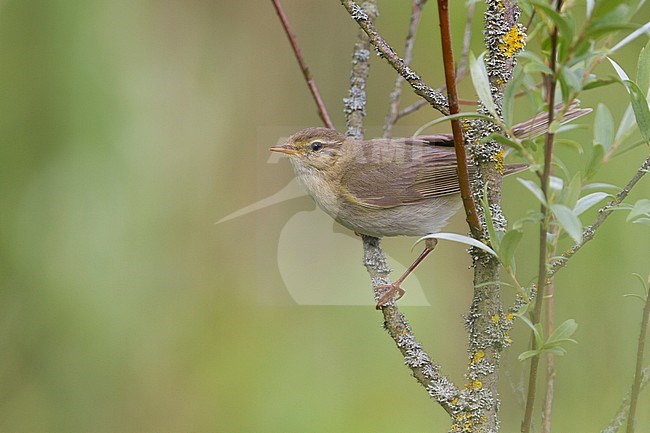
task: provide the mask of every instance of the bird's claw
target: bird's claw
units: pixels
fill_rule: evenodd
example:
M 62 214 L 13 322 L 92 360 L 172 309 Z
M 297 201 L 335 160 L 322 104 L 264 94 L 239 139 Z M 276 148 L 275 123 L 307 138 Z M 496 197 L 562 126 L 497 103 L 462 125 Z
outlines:
M 392 299 L 396 301 L 402 297 L 405 293 L 405 290 L 400 287 L 399 283 L 392 283 L 390 284 L 380 285 L 375 288 L 375 290 L 386 289 L 377 300 L 376 309 L 379 310 Z

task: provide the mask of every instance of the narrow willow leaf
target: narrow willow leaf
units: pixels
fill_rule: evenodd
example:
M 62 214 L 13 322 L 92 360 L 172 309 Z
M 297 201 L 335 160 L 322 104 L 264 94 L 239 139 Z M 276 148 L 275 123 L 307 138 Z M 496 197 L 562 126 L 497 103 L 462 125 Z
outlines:
M 551 204 L 551 210 L 556 219 L 561 226 L 573 240 L 576 244 L 582 242 L 582 225 L 576 214 L 569 207 L 559 204 Z
M 504 236 L 501 240 L 499 247 L 499 256 L 502 263 L 508 268 L 513 269 L 512 263 L 516 249 L 523 236 L 523 232 L 516 230 L 509 230 Z
M 645 199 L 645 198 L 637 201 L 634 205 L 627 217 L 626 221 L 631 221 L 638 217 L 643 216 L 650 216 L 650 199 Z
M 607 197 L 609 197 L 612 195 L 602 192 L 596 192 L 587 195 L 579 199 L 575 205 L 573 211 L 576 215 L 580 215 L 584 212 L 598 203 Z
M 485 251 L 497 257 L 497 253 L 488 246 L 481 242 L 477 240 L 470 237 L 458 234 L 452 233 L 435 233 L 422 237 L 415 242 L 415 244 L 427 239 L 440 239 L 452 241 L 457 242 L 476 247 Z
M 609 57 L 607 57 L 607 58 L 612 65 L 622 82 L 623 81 L 629 80 L 629 77 L 619 64 Z
M 545 15 L 549 17 L 558 28 L 558 32 L 567 42 L 568 40 L 567 46 L 573 39 L 573 27 L 570 22 L 561 15 L 552 7 L 546 2 L 539 0 L 532 0 L 531 2 L 537 9 L 541 9 Z
M 530 350 L 522 353 L 518 356 L 518 360 L 520 361 L 524 361 L 528 359 L 539 355 L 540 353 L 540 351 L 534 350 Z
M 585 178 L 590 178 L 596 173 L 603 163 L 604 153 L 603 147 L 599 146 L 595 146 L 592 150 L 592 155 L 585 169 Z
M 585 185 L 584 185 L 582 189 L 584 190 L 599 189 L 612 189 L 610 190 L 617 191 L 621 189 L 618 186 L 606 183 L 590 183 Z
M 586 3 L 586 18 L 588 19 L 592 16 L 595 4 L 595 0 L 587 0 Z
M 517 180 L 533 194 L 537 198 L 539 202 L 547 206 L 546 197 L 545 199 L 544 194 L 540 188 L 535 182 L 528 180 L 517 178 Z
M 566 341 L 577 331 L 578 325 L 574 319 L 568 319 L 556 328 L 548 339 L 548 343 Z
M 580 196 L 582 184 L 582 177 L 580 171 L 573 176 L 563 194 L 561 203 L 565 205 L 570 208 L 574 207 Z
M 505 146 L 510 147 L 518 151 L 523 151 L 523 144 L 519 143 L 517 139 L 512 140 L 502 135 L 497 133 L 493 133 L 484 139 L 481 140 L 481 142 L 485 142 L 494 141 Z
M 490 114 L 492 114 L 495 118 L 498 117 L 495 104 L 492 96 L 490 84 L 483 58 L 485 54 L 484 51 L 478 58 L 474 58 L 473 54 L 470 53 L 470 72 L 473 84 L 479 98 Z
M 565 83 L 573 90 L 578 91 L 578 92 L 582 90 L 581 74 L 577 74 L 576 72 L 569 68 L 562 68 L 561 76 Z
M 597 107 L 594 122 L 594 145 L 603 147 L 605 154 L 609 151 L 614 140 L 614 120 L 611 113 L 605 104 L 599 103 Z
M 549 188 L 555 191 L 561 191 L 564 187 L 564 183 L 563 179 L 555 176 L 550 176 L 549 179 Z
M 637 66 L 637 72 L 636 81 L 643 95 L 648 95 L 648 91 L 650 86 L 650 40 L 646 45 L 641 51 L 638 61 Z
M 633 129 L 636 125 L 635 123 L 634 112 L 631 104 L 629 104 L 625 111 L 623 116 L 620 122 L 615 138 L 616 141 L 622 141 L 626 136 L 630 134 Z
M 633 108 L 636 120 L 638 126 L 642 137 L 646 143 L 650 143 L 650 109 L 645 95 L 642 93 L 637 84 L 628 80 L 625 83 L 630 93 L 632 108 Z
M 488 197 L 487 195 L 488 183 L 486 182 L 481 199 L 481 204 L 483 209 L 486 226 L 490 240 L 491 245 L 498 251 L 500 243 L 501 238 L 504 234 L 501 232 L 497 232 L 495 229 L 489 205 Z
M 644 34 L 650 34 L 650 22 L 649 22 L 634 31 L 630 34 L 609 50 L 610 54 L 614 52 L 628 44 L 637 38 Z

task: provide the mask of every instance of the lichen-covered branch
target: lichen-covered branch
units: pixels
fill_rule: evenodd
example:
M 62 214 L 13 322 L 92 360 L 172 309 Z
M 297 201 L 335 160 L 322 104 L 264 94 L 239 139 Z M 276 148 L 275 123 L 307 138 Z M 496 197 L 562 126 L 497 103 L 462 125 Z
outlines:
M 381 309 L 384 316 L 384 327 L 396 344 L 403 356 L 405 365 L 411 369 L 413 376 L 427 391 L 432 398 L 437 402 L 451 415 L 459 412 L 458 407 L 459 397 L 462 393 L 448 378 L 440 373 L 440 367 L 432 362 L 431 358 L 422 348 L 421 344 L 416 341 L 406 320 L 392 300 L 388 305 L 382 305 Z M 381 249 L 379 239 L 370 236 L 362 235 L 364 250 L 364 264 L 371 278 L 373 288 L 389 283 L 390 270 L 386 263 L 385 255 Z M 375 292 L 375 299 L 379 294 Z
M 501 352 L 512 343 L 508 334 L 513 322 L 512 310 L 505 313 L 500 296 L 500 273 L 498 260 L 491 256 L 474 254 L 474 294 L 466 320 L 466 326 L 469 336 L 468 354 L 469 360 L 466 376 L 469 383 L 480 383 L 475 396 L 476 403 L 480 408 L 477 426 L 473 431 L 482 432 L 496 432 L 499 428 L 498 410 L 499 404 L 498 382 Z M 516 61 L 515 55 L 523 48 L 524 32 L 518 23 L 519 11 L 516 3 L 511 0 L 486 0 L 487 8 L 484 17 L 485 25 L 486 65 L 493 97 L 499 114 L 505 87 L 511 78 Z M 483 143 L 479 140 L 494 131 L 495 126 L 484 121 L 475 121 L 464 131 L 470 157 L 478 169 L 479 175 L 473 180 L 472 189 L 476 202 L 486 190 L 489 210 L 496 230 L 505 230 L 507 224 L 500 207 L 503 151 L 500 145 L 494 142 Z M 485 108 L 480 106 L 479 111 L 486 113 Z M 479 207 L 479 216 L 484 219 Z
M 417 94 L 425 99 L 431 106 L 445 115 L 449 114 L 447 101 L 442 93 L 425 84 L 419 75 L 412 70 L 395 52 L 389 44 L 378 34 L 372 21 L 366 11 L 352 0 L 341 0 L 341 4 L 345 7 L 352 17 L 364 31 L 368 35 L 369 41 L 376 49 L 380 56 L 386 59 L 391 66 L 408 82 Z
M 560 256 L 555 258 L 551 263 L 545 277 L 550 278 L 555 275 L 558 271 L 566 265 L 569 259 L 575 255 L 583 246 L 594 238 L 597 230 L 613 212 L 618 205 L 620 205 L 640 179 L 650 170 L 650 154 L 643 162 L 635 174 L 625 187 L 617 193 L 615 197 L 599 210 L 597 215 L 593 222 L 584 229 L 581 242 L 573 245 L 569 248 Z

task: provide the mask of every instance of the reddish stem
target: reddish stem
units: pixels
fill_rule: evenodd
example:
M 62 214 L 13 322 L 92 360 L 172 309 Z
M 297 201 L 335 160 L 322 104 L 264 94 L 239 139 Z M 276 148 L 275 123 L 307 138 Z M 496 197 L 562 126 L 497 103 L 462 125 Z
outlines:
M 287 36 L 289 40 L 298 63 L 318 109 L 319 115 L 326 127 L 333 129 L 335 129 L 328 115 L 327 111 L 321 98 L 316 85 L 311 74 L 304 61 L 300 52 L 295 36 L 291 30 L 287 19 L 278 0 L 272 0 L 273 4 Z

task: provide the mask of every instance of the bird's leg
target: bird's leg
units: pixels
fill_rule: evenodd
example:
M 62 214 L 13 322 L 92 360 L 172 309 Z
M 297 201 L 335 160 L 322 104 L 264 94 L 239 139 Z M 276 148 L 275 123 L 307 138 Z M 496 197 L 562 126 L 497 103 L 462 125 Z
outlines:
M 423 251 L 398 279 L 390 284 L 377 286 L 375 289 L 387 288 L 387 290 L 379 297 L 376 305 L 376 309 L 381 309 L 381 306 L 385 304 L 397 294 L 398 295 L 395 300 L 399 299 L 404 295 L 405 291 L 401 288 L 401 284 L 426 257 L 435 247 L 437 243 L 437 239 L 431 238 L 425 240 L 425 248 Z

